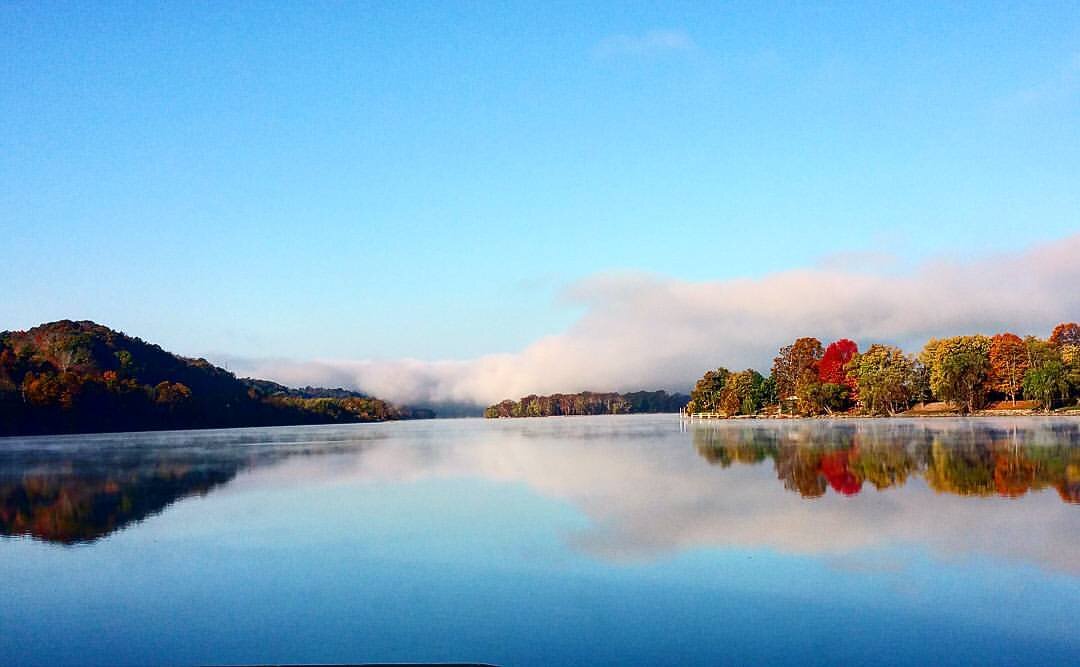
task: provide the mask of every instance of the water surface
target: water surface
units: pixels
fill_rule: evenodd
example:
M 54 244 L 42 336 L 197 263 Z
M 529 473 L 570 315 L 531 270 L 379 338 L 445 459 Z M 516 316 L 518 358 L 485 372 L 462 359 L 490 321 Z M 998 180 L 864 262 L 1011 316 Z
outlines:
M 1075 660 L 1080 638 L 1080 421 L 1048 418 L 725 422 L 683 425 L 672 415 L 484 421 L 452 420 L 344 426 L 0 439 L 0 664 L 165 664 L 274 662 L 481 661 L 510 665 L 635 663 L 714 664 L 720 662 L 1029 664 Z

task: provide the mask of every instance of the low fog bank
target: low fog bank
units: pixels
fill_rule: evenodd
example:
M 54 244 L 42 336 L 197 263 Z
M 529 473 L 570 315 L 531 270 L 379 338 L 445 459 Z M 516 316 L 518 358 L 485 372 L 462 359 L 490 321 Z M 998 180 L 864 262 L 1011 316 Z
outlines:
M 585 309 L 582 317 L 563 333 L 542 338 L 517 353 L 488 355 L 469 360 L 435 361 L 297 360 L 230 358 L 227 365 L 238 374 L 271 379 L 285 384 L 351 387 L 398 403 L 484 405 L 533 393 L 654 390 L 686 391 L 705 369 L 721 365 L 734 369 L 751 367 L 767 373 L 778 347 L 807 334 L 827 342 L 842 337 L 855 339 L 863 349 L 875 341 L 897 344 L 914 353 L 929 337 L 1005 331 L 1046 336 L 1056 323 L 1080 318 L 1080 233 L 1066 238 L 1020 251 L 969 261 L 928 261 L 901 275 L 829 265 L 774 273 L 760 278 L 693 282 L 640 273 L 600 274 L 570 286 L 562 296 Z

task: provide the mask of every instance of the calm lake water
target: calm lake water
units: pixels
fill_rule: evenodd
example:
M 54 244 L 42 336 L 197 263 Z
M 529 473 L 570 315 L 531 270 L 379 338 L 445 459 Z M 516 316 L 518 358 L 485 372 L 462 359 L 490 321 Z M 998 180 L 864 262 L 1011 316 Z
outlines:
M 1012 664 L 1076 663 L 1080 642 L 1080 420 L 1030 418 L 993 420 L 740 421 L 684 425 L 673 415 L 512 420 L 445 420 L 367 425 L 0 439 L 0 664 L 167 664 L 280 662 L 479 661 L 509 665 L 786 663 Z

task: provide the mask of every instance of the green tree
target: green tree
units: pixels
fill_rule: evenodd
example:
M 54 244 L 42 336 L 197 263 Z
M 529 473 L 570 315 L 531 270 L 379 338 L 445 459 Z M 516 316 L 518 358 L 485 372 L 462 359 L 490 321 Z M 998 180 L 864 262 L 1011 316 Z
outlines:
M 847 409 L 849 402 L 851 391 L 846 385 L 826 382 L 808 385 L 805 389 L 801 401 L 806 406 L 808 411 L 817 414 L 823 413 L 830 414 Z
M 959 336 L 938 340 L 933 339 L 927 343 L 920 358 L 930 371 L 930 386 L 935 396 L 956 406 L 961 412 L 970 413 L 981 407 L 991 386 L 991 372 L 990 355 L 991 339 L 981 335 Z
M 1027 351 L 1029 368 L 1037 368 L 1048 362 L 1061 359 L 1061 349 L 1057 346 L 1049 342 L 1033 336 L 1028 336 L 1023 340 Z
M 1038 401 L 1043 408 L 1047 410 L 1051 410 L 1057 397 L 1066 400 L 1069 394 L 1069 372 L 1064 363 L 1059 360 L 1051 359 L 1028 371 L 1024 378 L 1023 389 L 1025 397 Z
M 984 404 L 987 391 L 987 379 L 990 369 L 990 364 L 987 357 L 977 352 L 969 351 L 947 355 L 941 362 L 938 392 L 943 399 L 956 405 L 965 413 L 972 413 Z
M 874 344 L 867 351 L 856 355 L 848 365 L 849 371 L 855 378 L 858 392 L 858 401 L 864 411 L 870 414 L 892 414 L 907 407 L 915 394 L 917 376 L 915 368 L 915 362 L 898 348 L 879 344 Z

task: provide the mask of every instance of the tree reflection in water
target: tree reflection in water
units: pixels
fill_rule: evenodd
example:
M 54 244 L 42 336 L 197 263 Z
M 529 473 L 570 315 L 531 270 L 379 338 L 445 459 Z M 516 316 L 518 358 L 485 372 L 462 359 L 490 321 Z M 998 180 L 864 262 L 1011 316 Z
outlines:
M 363 449 L 365 441 L 379 438 L 376 433 L 357 438 L 355 431 L 321 436 L 312 442 L 310 432 L 290 428 L 192 432 L 197 436 L 180 433 L 113 434 L 48 438 L 9 439 L 0 455 L 0 536 L 27 536 L 54 543 L 75 544 L 92 542 L 163 511 L 168 506 L 187 497 L 203 495 L 230 481 L 246 469 L 272 464 L 291 456 L 333 453 Z
M 88 477 L 61 473 L 29 473 L 17 481 L 6 481 L 0 485 L 0 535 L 29 535 L 43 540 L 68 544 L 94 541 L 126 525 L 156 514 L 177 500 L 196 494 L 203 495 L 215 487 L 233 479 L 239 468 L 235 465 L 197 467 L 182 463 L 165 463 L 146 469 L 119 470 L 105 475 Z
M 352 480 L 374 479 L 395 482 L 439 477 L 522 481 L 542 494 L 568 498 L 605 527 L 641 528 L 654 545 L 658 528 L 685 525 L 705 500 L 703 493 L 722 495 L 720 488 L 690 486 L 704 470 L 686 441 L 691 440 L 702 458 L 716 466 L 771 464 L 783 487 L 805 498 L 818 498 L 830 492 L 854 497 L 870 486 L 882 490 L 901 486 L 914 476 L 938 493 L 1014 498 L 1052 486 L 1066 503 L 1080 504 L 1080 420 L 986 420 L 756 420 L 693 424 L 687 436 L 674 421 L 626 417 L 478 422 L 440 422 L 383 428 L 349 427 L 289 428 L 6 439 L 0 447 L 0 536 L 23 536 L 63 544 L 92 542 L 156 514 L 183 498 L 206 494 L 247 471 L 293 458 L 329 454 L 344 454 Z M 670 502 L 673 514 L 658 524 L 653 513 Z M 683 495 L 652 494 L 654 488 L 680 489 Z M 341 468 L 336 458 L 320 465 Z M 653 448 L 659 442 L 678 451 Z M 629 447 L 633 443 L 650 443 L 649 447 Z
M 698 453 L 711 464 L 727 467 L 735 463 L 756 464 L 770 458 L 784 487 L 806 498 L 822 497 L 830 487 L 841 495 L 857 495 L 867 483 L 880 490 L 903 485 L 912 475 L 920 475 L 935 492 L 969 496 L 996 496 L 1015 498 L 1032 491 L 1054 488 L 1065 503 L 1080 504 L 1080 448 L 1076 427 L 1056 424 L 1034 429 L 996 428 L 971 424 L 939 428 L 916 424 L 884 425 L 880 422 L 838 422 L 823 429 L 821 421 L 741 425 L 735 428 L 703 424 L 693 427 L 693 440 Z

